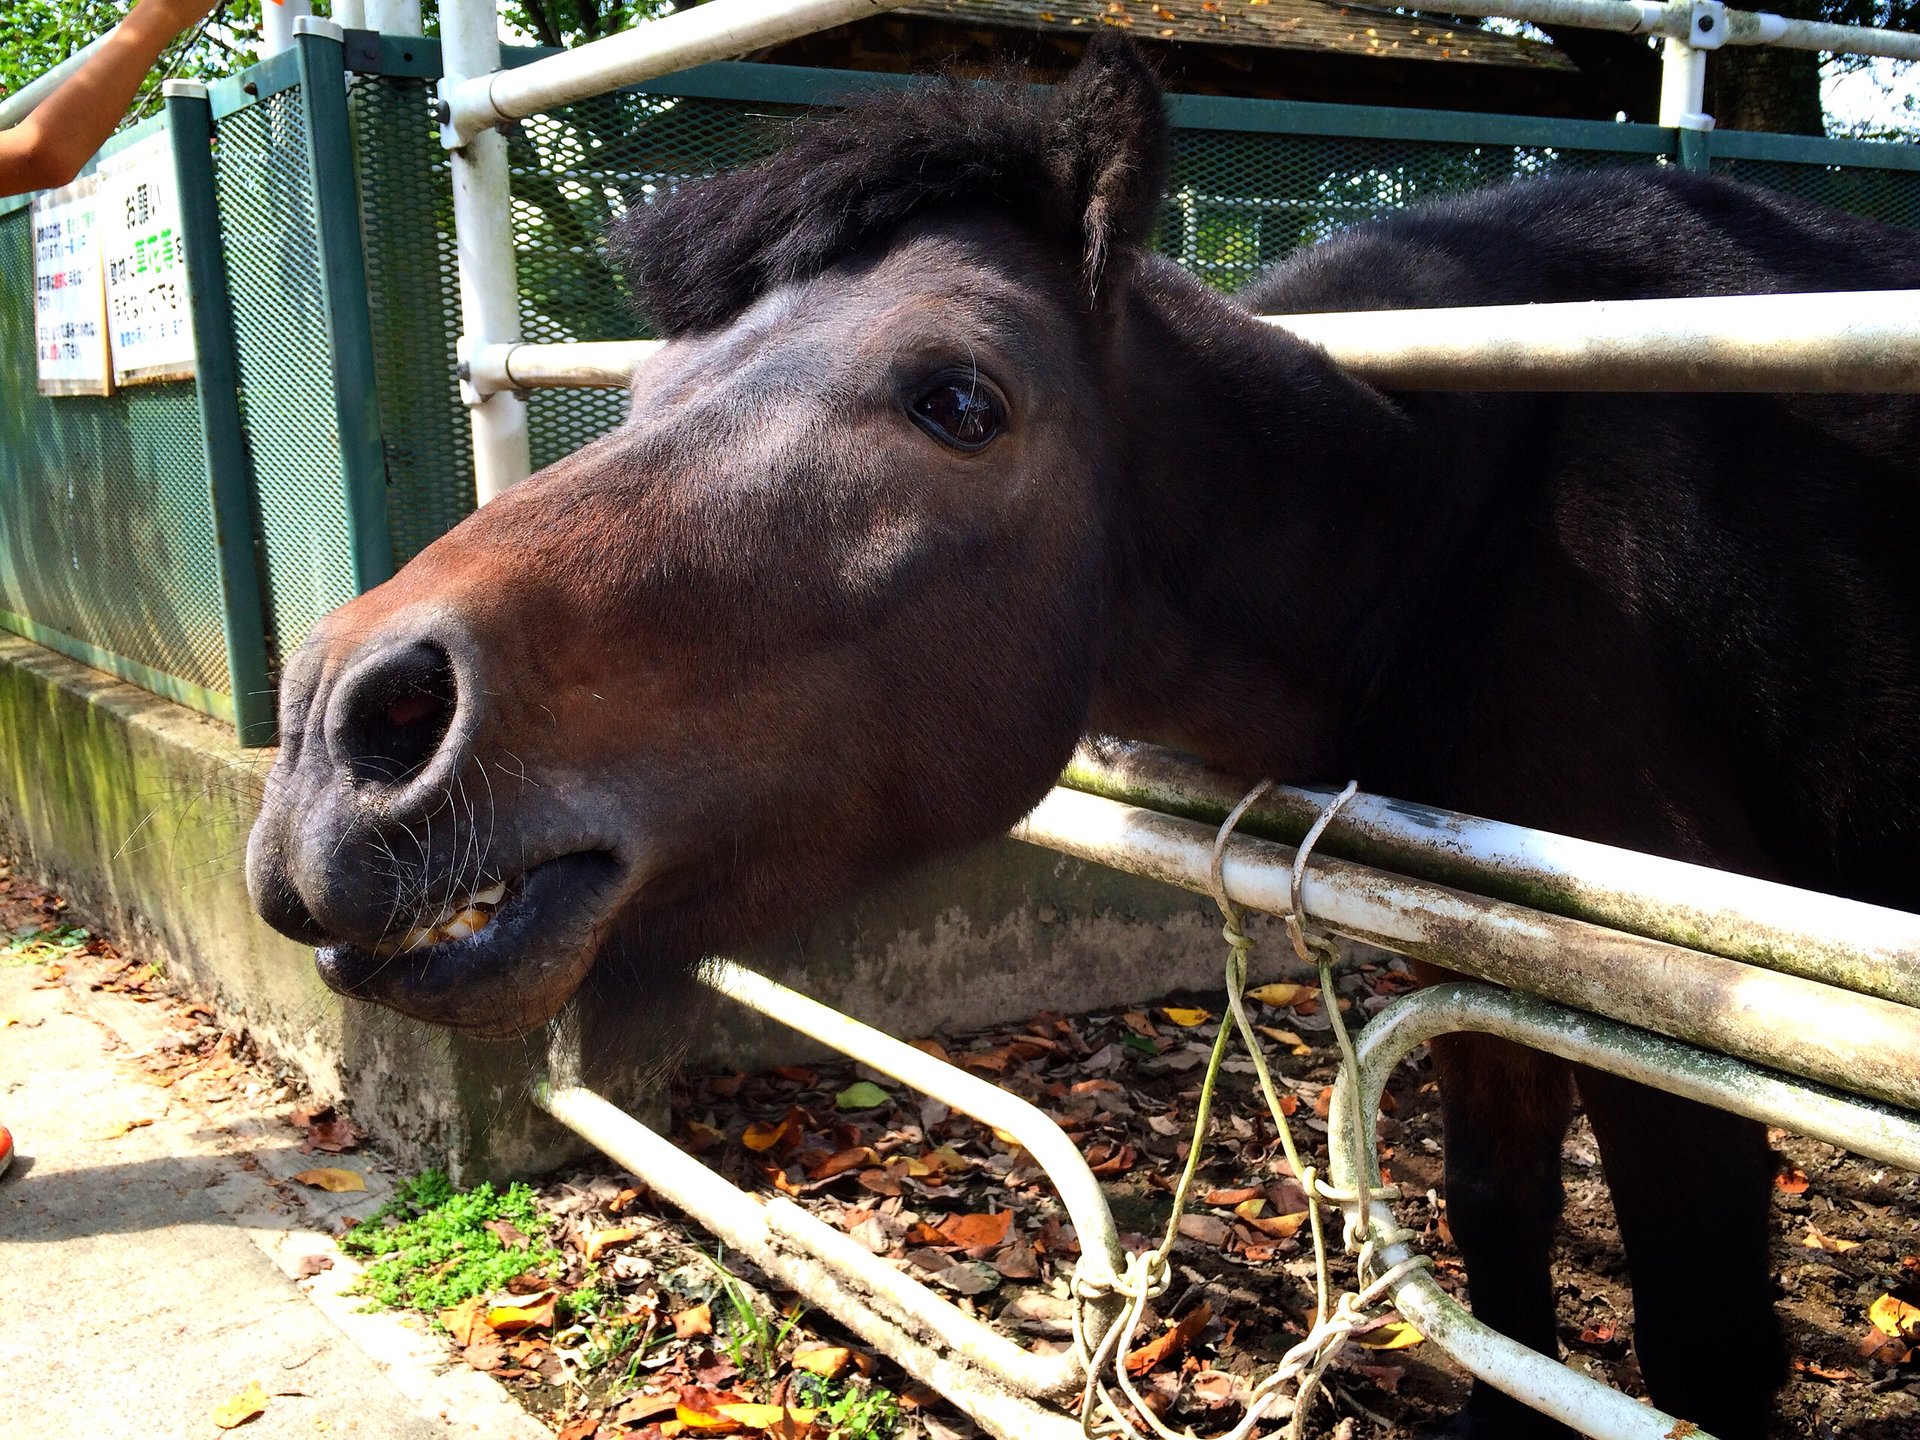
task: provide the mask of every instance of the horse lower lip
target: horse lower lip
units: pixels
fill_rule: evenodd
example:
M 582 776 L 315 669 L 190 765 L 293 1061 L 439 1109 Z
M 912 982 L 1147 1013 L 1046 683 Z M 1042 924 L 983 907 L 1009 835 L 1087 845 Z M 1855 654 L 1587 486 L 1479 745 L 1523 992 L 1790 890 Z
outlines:
M 609 907 L 608 898 L 624 870 L 615 857 L 605 851 L 582 851 L 554 858 L 525 873 L 515 885 L 511 904 L 503 904 L 486 926 L 470 936 L 385 955 L 350 945 L 337 945 L 316 952 L 316 965 L 327 985 L 343 994 L 381 1003 L 429 1022 L 488 1033 L 513 1033 L 540 1024 L 563 1001 L 591 963 L 589 947 Z

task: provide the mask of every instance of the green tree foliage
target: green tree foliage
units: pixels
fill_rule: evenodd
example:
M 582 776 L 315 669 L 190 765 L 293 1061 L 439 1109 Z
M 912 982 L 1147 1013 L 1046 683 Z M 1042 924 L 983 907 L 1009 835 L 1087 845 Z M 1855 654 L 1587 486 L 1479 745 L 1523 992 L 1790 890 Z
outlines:
M 0 95 L 11 93 L 116 24 L 131 7 L 120 0 L 5 0 L 0 9 Z M 261 0 L 226 0 L 203 25 L 176 42 L 143 89 L 135 113 L 139 114 L 165 78 L 218 79 L 256 62 L 261 22 Z M 671 0 L 503 0 L 499 10 L 508 29 L 544 45 L 573 45 L 614 33 L 642 20 L 675 8 Z M 427 33 L 437 34 L 437 0 L 422 0 Z M 332 0 L 313 0 L 314 14 L 331 15 Z

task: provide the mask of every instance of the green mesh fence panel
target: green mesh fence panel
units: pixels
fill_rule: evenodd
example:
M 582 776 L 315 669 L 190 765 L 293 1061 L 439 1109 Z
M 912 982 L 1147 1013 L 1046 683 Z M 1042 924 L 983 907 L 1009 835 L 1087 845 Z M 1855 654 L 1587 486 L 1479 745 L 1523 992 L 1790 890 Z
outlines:
M 33 307 L 34 281 L 31 216 L 24 208 L 0 218 L 0 611 L 102 652 L 208 694 L 197 696 L 174 685 L 165 688 L 212 711 L 229 692 L 214 530 L 195 387 L 191 381 L 135 386 L 106 397 L 41 397 L 37 392 Z
M 626 93 L 579 103 L 523 122 L 511 139 L 515 230 L 525 338 L 543 342 L 600 339 L 639 334 L 600 246 L 607 225 L 628 202 L 680 181 L 749 162 L 774 148 L 800 106 Z M 1420 200 L 1563 169 L 1646 162 L 1652 157 L 1598 150 L 1182 129 L 1175 132 L 1169 193 L 1154 242 L 1160 249 L 1221 288 L 1234 289 L 1299 246 L 1324 238 L 1341 227 Z M 626 398 L 616 391 L 535 393 L 530 418 L 535 464 L 548 463 L 620 423 Z
M 644 335 L 602 253 L 605 229 L 629 200 L 684 180 L 745 164 L 777 148 L 786 122 L 802 111 L 800 107 L 623 92 L 591 99 L 524 121 L 510 137 L 514 221 L 524 338 L 534 343 Z M 618 391 L 536 392 L 530 403 L 530 432 L 535 465 L 550 463 L 617 425 L 626 414 L 626 396 Z
M 1648 156 L 1530 146 L 1179 129 L 1173 135 L 1168 194 L 1154 241 L 1156 247 L 1211 284 L 1234 291 L 1296 249 L 1325 239 L 1343 228 L 1428 199 L 1560 171 L 1649 161 Z
M 1717 157 L 1713 163 L 1714 173 L 1901 226 L 1920 229 L 1920 171 Z
M 361 76 L 353 81 L 348 97 L 361 196 L 363 238 L 388 484 L 389 516 L 396 569 L 474 508 L 474 486 L 470 430 L 457 400 L 456 343 L 460 328 L 458 281 L 455 269 L 450 164 L 430 114 L 432 82 L 415 78 Z
M 353 595 L 337 422 L 331 390 L 330 353 L 321 294 L 302 96 L 297 88 L 278 92 L 219 121 L 215 150 L 216 186 L 230 273 L 243 418 L 255 474 L 258 534 L 265 566 L 271 655 L 289 656 L 321 616 Z

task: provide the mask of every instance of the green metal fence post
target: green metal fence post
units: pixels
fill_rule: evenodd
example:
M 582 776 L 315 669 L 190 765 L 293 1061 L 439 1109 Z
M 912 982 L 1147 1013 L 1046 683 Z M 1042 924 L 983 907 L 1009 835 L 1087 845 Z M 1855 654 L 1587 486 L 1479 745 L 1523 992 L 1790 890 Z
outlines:
M 196 357 L 197 387 L 208 484 L 213 508 L 229 681 L 237 735 L 242 745 L 269 745 L 275 737 L 275 702 L 270 680 L 261 579 L 255 548 L 251 477 L 240 406 L 230 290 L 216 200 L 211 149 L 213 121 L 205 87 L 193 81 L 168 81 L 164 88 L 166 118 L 177 181 Z
M 1708 129 L 1681 128 L 1676 131 L 1678 163 L 1685 169 L 1703 172 L 1709 171 L 1711 167 L 1713 130 Z
M 346 98 L 346 75 L 341 28 L 329 21 L 305 17 L 296 22 L 296 48 L 306 110 L 308 146 L 323 302 L 329 333 L 354 586 L 362 593 L 393 574 L 393 552 L 388 512 L 386 468 L 362 243 L 361 216 Z

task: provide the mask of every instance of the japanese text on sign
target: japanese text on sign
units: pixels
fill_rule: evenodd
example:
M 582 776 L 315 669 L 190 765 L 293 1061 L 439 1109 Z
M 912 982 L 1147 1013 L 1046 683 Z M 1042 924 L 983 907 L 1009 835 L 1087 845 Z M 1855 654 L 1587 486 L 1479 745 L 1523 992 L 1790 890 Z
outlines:
M 32 210 L 35 275 L 34 307 L 38 387 L 41 394 L 107 394 L 110 388 L 109 350 L 97 206 L 97 180 L 90 175 L 65 188 L 36 196 Z
M 186 272 L 184 239 L 168 137 L 162 132 L 115 155 L 101 185 L 99 205 L 114 381 L 122 383 L 187 377 L 194 373 L 194 347 Z

